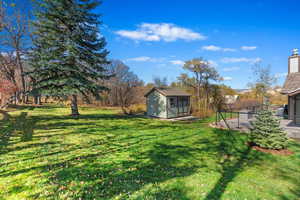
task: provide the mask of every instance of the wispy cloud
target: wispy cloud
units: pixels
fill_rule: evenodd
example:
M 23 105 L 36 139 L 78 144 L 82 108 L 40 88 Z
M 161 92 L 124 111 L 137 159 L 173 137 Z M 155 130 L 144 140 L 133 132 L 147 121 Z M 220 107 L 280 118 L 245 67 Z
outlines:
M 221 51 L 228 52 L 232 52 L 236 51 L 236 49 L 230 48 L 225 48 L 213 45 L 209 45 L 205 46 L 202 46 L 202 49 L 208 51 Z
M 165 60 L 165 58 L 155 58 L 147 56 L 141 56 L 139 57 L 129 58 L 124 61 L 128 61 L 141 62 L 160 62 Z
M 226 52 L 235 52 L 236 50 L 237 49 L 229 48 L 223 48 L 223 51 Z
M 211 51 L 219 51 L 223 48 L 213 45 L 210 45 L 206 46 L 202 46 L 203 51 L 204 50 Z
M 140 56 L 142 57 L 137 57 L 126 59 L 126 61 L 131 61 L 140 62 L 144 62 L 152 60 L 152 58 L 147 56 Z
M 222 69 L 224 70 L 222 71 L 228 72 L 232 71 L 236 71 L 240 69 L 240 67 L 227 67 Z
M 131 39 L 137 41 L 163 41 L 170 42 L 178 40 L 184 40 L 188 41 L 197 40 L 205 40 L 206 36 L 202 35 L 201 33 L 195 32 L 190 29 L 185 28 L 177 26 L 177 25 L 169 23 L 160 23 L 156 24 L 146 23 L 141 23 L 136 30 L 121 30 L 114 32 L 120 36 Z
M 243 46 L 242 45 L 241 50 L 248 51 L 254 50 L 258 48 L 255 46 Z
M 230 81 L 234 78 L 230 77 L 226 76 L 228 77 L 223 77 L 223 80 L 226 81 Z
M 234 63 L 243 62 L 250 63 L 254 63 L 262 61 L 262 59 L 258 57 L 257 58 L 253 58 L 237 57 L 239 58 L 235 57 L 226 57 L 221 60 L 224 63 Z
M 184 61 L 180 60 L 171 60 L 170 63 L 172 63 L 174 65 L 183 65 L 186 63 Z

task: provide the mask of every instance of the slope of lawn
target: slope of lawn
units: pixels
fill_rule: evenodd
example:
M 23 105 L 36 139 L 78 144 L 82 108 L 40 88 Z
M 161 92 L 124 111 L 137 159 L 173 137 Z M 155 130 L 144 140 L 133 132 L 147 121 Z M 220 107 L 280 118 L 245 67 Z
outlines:
M 201 121 L 189 123 L 183 122 L 171 122 L 139 117 L 128 117 L 120 115 L 114 110 L 102 110 L 98 108 L 82 108 L 80 117 L 76 120 L 68 116 L 69 108 L 50 106 L 44 106 L 39 108 L 29 107 L 19 108 L 9 113 L 10 119 L 0 119 L 0 199 L 10 200 L 35 199 L 146 199 L 196 199 L 211 200 L 216 199 L 239 200 L 266 199 L 295 200 L 300 198 L 300 143 L 290 142 L 289 148 L 296 153 L 290 156 L 277 156 L 266 154 L 249 149 L 245 144 L 247 139 L 246 135 L 241 133 L 214 129 L 207 126 L 207 121 Z

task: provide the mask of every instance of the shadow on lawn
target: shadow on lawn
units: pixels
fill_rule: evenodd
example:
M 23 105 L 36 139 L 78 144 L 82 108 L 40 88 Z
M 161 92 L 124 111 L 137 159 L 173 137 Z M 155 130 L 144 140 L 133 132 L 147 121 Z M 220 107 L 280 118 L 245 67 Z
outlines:
M 6 146 L 7 146 L 10 139 L 12 133 L 14 129 L 13 123 L 10 122 L 10 115 L 6 112 L 1 110 L 0 114 L 4 115 L 2 120 L 0 120 L 0 153 L 5 150 Z
M 28 117 L 28 113 L 26 112 L 22 112 L 19 116 L 15 117 L 13 117 L 6 113 L 4 119 L 0 121 L 0 154 L 5 153 L 9 151 L 7 148 L 10 142 L 10 138 L 13 136 L 20 136 L 20 140 L 24 142 L 25 141 L 31 141 L 34 131 L 34 127 L 36 122 Z
M 151 184 L 158 189 L 147 193 L 155 199 L 188 199 L 184 185 L 179 184 L 173 187 L 164 188 L 160 188 L 159 183 L 175 178 L 189 176 L 193 174 L 200 168 L 207 168 L 205 157 L 199 157 L 199 153 L 203 152 L 213 156 L 217 155 L 215 159 L 219 162 L 221 178 L 216 183 L 213 189 L 205 196 L 205 200 L 221 199 L 229 183 L 247 167 L 259 163 L 262 158 L 262 153 L 253 151 L 246 145 L 247 137 L 243 137 L 237 132 L 224 130 L 214 129 L 214 134 L 210 134 L 210 138 L 204 138 L 194 143 L 192 146 L 176 145 L 169 144 L 167 140 L 155 144 L 148 149 L 143 149 L 141 141 L 155 138 L 158 134 L 138 135 L 129 135 L 116 134 L 112 136 L 106 136 L 89 144 L 89 148 L 96 146 L 101 146 L 106 150 L 94 152 L 87 152 L 87 155 L 80 155 L 72 156 L 64 160 L 60 159 L 53 162 L 21 169 L 0 175 L 5 177 L 27 172 L 33 170 L 38 170 L 47 174 L 49 183 L 46 185 L 51 185 L 53 192 L 49 198 L 62 198 L 61 194 L 67 195 L 71 199 L 102 199 L 111 199 L 117 196 L 124 200 L 134 193 L 140 190 L 147 185 Z M 93 134 L 97 130 L 108 132 L 119 129 L 129 130 L 133 132 L 142 129 L 153 129 L 153 131 L 158 131 L 162 128 L 170 128 L 170 135 L 177 128 L 184 129 L 180 123 L 152 124 L 147 121 L 143 122 L 143 117 L 138 117 L 109 114 L 103 114 L 83 115 L 78 117 L 78 119 L 113 120 L 117 119 L 126 120 L 131 118 L 136 120 L 125 125 L 109 124 L 105 127 L 99 129 L 99 125 L 94 125 L 93 121 L 84 123 L 68 122 L 64 123 L 59 120 L 75 119 L 70 116 L 41 116 L 28 118 L 26 113 L 20 113 L 22 114 L 10 122 L 13 123 L 15 119 L 19 131 L 24 133 L 24 140 L 31 140 L 34 132 L 33 127 L 44 128 L 43 126 L 36 126 L 35 122 L 47 121 L 52 120 L 59 121 L 52 124 L 47 124 L 47 128 L 62 129 L 68 126 L 79 126 L 92 125 L 88 127 L 77 127 L 71 134 L 85 131 L 86 134 Z M 49 155 L 64 153 L 72 155 L 72 152 L 81 148 L 87 148 L 86 146 L 82 147 L 75 146 L 55 152 L 48 152 Z M 176 140 L 178 141 L 192 135 L 183 135 L 177 138 L 171 137 L 170 142 Z M 106 161 L 104 160 L 109 154 L 120 157 Z M 127 160 L 121 157 L 123 151 L 130 153 Z M 37 199 L 44 194 L 35 194 L 32 198 Z M 23 128 L 29 122 L 31 128 Z M 137 199 L 145 199 L 142 193 Z M 39 145 L 47 144 L 41 142 Z
M 263 154 L 259 152 L 252 151 L 251 147 L 247 145 L 247 137 L 241 138 L 240 134 L 237 134 L 237 132 L 233 131 L 217 129 L 214 129 L 214 132 L 219 139 L 218 140 L 219 144 L 216 146 L 219 156 L 219 162 L 221 166 L 221 171 L 220 169 L 221 176 L 211 191 L 206 195 L 205 200 L 219 200 L 222 196 L 226 190 L 227 186 L 247 167 L 255 165 L 259 163 L 262 158 Z
M 195 173 L 196 169 L 200 167 L 191 162 L 193 157 L 193 152 L 198 150 L 186 146 L 158 143 L 147 151 L 132 153 L 129 158 L 131 159 L 100 164 L 94 161 L 100 155 L 90 156 L 83 156 L 75 162 L 62 163 L 57 165 L 64 166 L 59 168 L 53 166 L 46 172 L 50 172 L 49 183 L 53 184 L 57 186 L 53 191 L 57 191 L 55 195 L 66 192 L 70 195 L 69 198 L 74 199 L 82 198 L 83 199 L 96 199 L 98 198 L 111 199 L 117 196 L 124 200 L 146 185 L 150 184 L 157 185 L 160 183 L 176 177 L 181 177 L 188 176 Z M 155 192 L 150 195 L 158 197 L 155 199 L 166 199 L 166 197 L 175 197 L 171 199 L 189 199 L 184 197 L 184 191 L 176 187 L 165 191 Z M 34 197 L 38 198 L 40 194 L 36 194 Z M 71 191 L 77 191 L 73 194 Z M 78 162 L 82 163 L 80 166 Z
M 51 128 L 60 129 L 66 129 L 69 127 L 80 127 L 75 130 L 80 133 L 90 133 L 90 134 L 101 131 L 115 131 L 124 129 L 124 131 L 131 130 L 157 129 L 164 128 L 176 127 L 180 126 L 179 124 L 167 122 L 159 121 L 159 123 L 149 123 L 149 120 L 143 116 L 138 116 L 118 114 L 84 114 L 86 115 L 81 115 L 77 117 L 67 115 L 57 116 L 48 116 L 44 115 L 34 116 L 32 118 L 39 121 L 40 124 L 35 127 L 38 129 L 53 129 Z M 98 123 L 92 122 L 92 120 L 96 121 L 99 120 L 100 124 Z M 71 119 L 73 121 L 67 121 Z M 117 123 L 116 120 L 120 120 Z M 45 122 L 46 124 L 42 124 Z
M 281 200 L 300 199 L 300 168 L 299 170 L 300 162 L 300 145 L 299 143 L 295 143 L 294 146 L 294 154 L 290 156 L 293 163 L 295 167 L 287 166 L 278 167 L 276 176 L 277 176 L 281 179 L 288 182 L 288 183 L 292 183 L 293 187 L 289 187 L 289 193 L 281 193 L 280 198 Z
M 280 199 L 282 200 L 299 199 L 300 197 L 300 170 L 298 169 L 293 168 L 293 169 L 287 167 L 287 168 L 282 169 L 278 169 L 280 175 L 279 175 L 281 179 L 288 181 L 288 182 L 294 184 L 292 185 L 294 186 L 289 188 L 289 193 L 280 195 Z M 300 165 L 299 161 L 298 163 L 298 167 Z M 295 176 L 295 174 L 298 174 L 298 176 Z
M 27 112 L 23 112 L 17 117 L 16 118 L 16 127 L 17 133 L 21 135 L 21 141 L 31 141 L 33 136 L 34 130 L 34 128 L 36 121 L 28 118 L 28 114 Z

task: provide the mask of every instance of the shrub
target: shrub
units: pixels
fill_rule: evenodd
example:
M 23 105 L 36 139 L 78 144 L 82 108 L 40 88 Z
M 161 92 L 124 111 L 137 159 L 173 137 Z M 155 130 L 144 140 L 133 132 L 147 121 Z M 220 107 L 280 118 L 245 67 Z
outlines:
M 134 114 L 141 114 L 146 112 L 146 105 L 144 104 L 136 104 L 132 105 L 130 107 L 126 108 L 125 112 L 123 107 L 123 112 L 126 114 L 131 114 L 129 115 Z
M 215 113 L 216 112 L 211 109 L 208 109 L 206 112 L 197 110 L 192 110 L 191 115 L 197 117 L 201 118 L 202 119 L 210 117 L 214 115 Z
M 274 116 L 273 117 L 273 112 L 268 108 L 264 108 L 263 110 L 259 111 L 254 122 L 252 123 L 253 127 L 251 131 L 251 141 L 255 144 L 261 147 L 269 149 L 277 149 L 277 150 L 286 148 L 288 140 L 286 135 L 282 129 L 280 127 L 280 122 L 278 118 Z

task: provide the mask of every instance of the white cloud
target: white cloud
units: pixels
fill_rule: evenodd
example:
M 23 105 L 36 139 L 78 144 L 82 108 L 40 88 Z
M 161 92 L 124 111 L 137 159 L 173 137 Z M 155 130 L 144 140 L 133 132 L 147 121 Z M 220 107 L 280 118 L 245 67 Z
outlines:
M 9 55 L 7 52 L 0 52 L 1 56 L 4 56 L 5 57 Z
M 141 23 L 143 24 L 139 25 L 137 30 L 121 30 L 114 32 L 117 34 L 123 37 L 138 41 L 163 41 L 170 42 L 175 41 L 180 39 L 188 41 L 197 40 L 203 40 L 207 37 L 199 33 L 195 32 L 190 29 L 185 28 L 174 25 L 176 24 L 166 23 L 153 24 L 149 23 Z
M 279 78 L 286 77 L 287 75 L 287 73 L 278 73 L 274 75 L 276 76 L 274 77 Z
M 137 62 L 160 62 L 165 61 L 165 58 L 157 58 L 146 56 L 141 56 L 139 57 L 129 58 L 124 61 L 126 62 L 130 61 Z
M 212 45 L 208 45 L 206 46 L 202 46 L 202 49 L 208 51 L 221 51 L 228 52 L 232 52 L 236 51 L 235 49 L 231 48 L 223 48 L 218 46 Z
M 232 71 L 236 71 L 240 69 L 240 67 L 226 67 L 228 68 L 223 68 L 223 71 L 228 72 Z
M 130 61 L 141 62 L 151 61 L 153 59 L 151 57 L 145 56 L 140 56 L 142 57 L 138 57 L 126 59 L 126 61 Z
M 236 50 L 237 49 L 229 48 L 223 48 L 223 51 L 226 52 L 235 52 Z
M 230 77 L 223 77 L 223 80 L 226 81 L 230 81 L 234 78 Z
M 209 45 L 207 46 L 202 46 L 203 51 L 204 50 L 211 51 L 218 51 L 222 50 L 222 48 L 214 45 Z
M 169 62 L 175 65 L 183 65 L 186 63 L 184 61 L 180 60 L 172 60 Z
M 238 57 L 240 58 L 232 57 L 226 57 L 221 60 L 224 63 L 234 63 L 243 62 L 250 63 L 254 63 L 262 61 L 262 59 L 258 57 L 256 58 L 252 58 Z
M 242 46 L 241 49 L 245 51 L 249 51 L 257 49 L 257 47 L 255 46 Z

